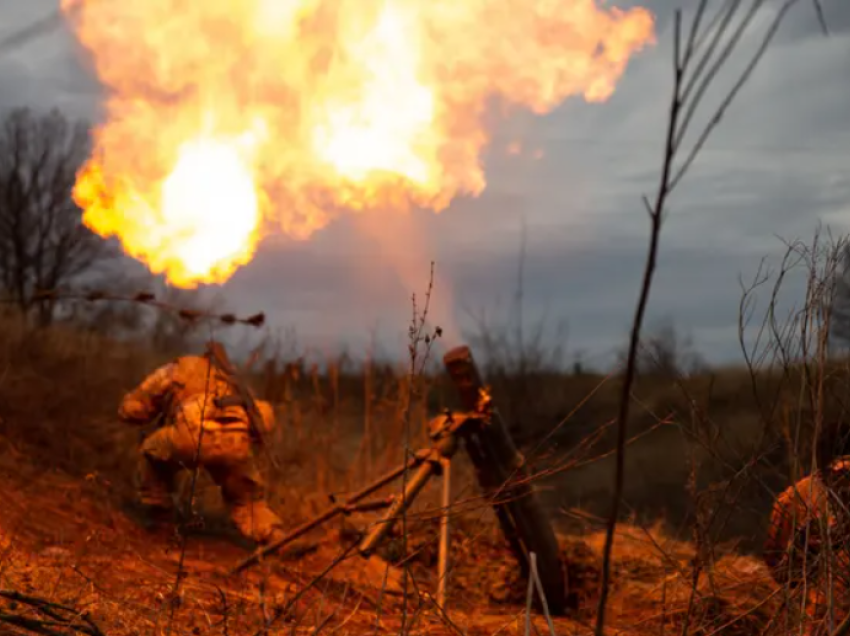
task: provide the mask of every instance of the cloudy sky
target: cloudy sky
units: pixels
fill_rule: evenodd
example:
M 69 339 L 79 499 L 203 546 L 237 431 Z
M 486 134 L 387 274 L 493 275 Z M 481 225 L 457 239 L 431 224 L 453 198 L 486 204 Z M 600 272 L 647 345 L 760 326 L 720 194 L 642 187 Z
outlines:
M 523 316 L 530 325 L 545 319 L 554 335 L 557 325 L 566 326 L 566 347 L 600 363 L 623 342 L 636 297 L 650 227 L 640 197 L 654 194 L 662 158 L 661 147 L 671 83 L 671 0 L 621 1 L 608 4 L 648 6 L 658 17 L 658 44 L 634 57 L 614 96 L 601 105 L 572 100 L 547 117 L 519 116 L 495 129 L 493 151 L 487 155 L 487 191 L 477 199 L 459 200 L 439 215 L 427 212 L 373 222 L 338 221 L 301 244 L 269 239 L 253 262 L 237 273 L 221 290 L 230 303 L 244 313 L 265 311 L 274 325 L 295 328 L 302 341 L 329 348 L 341 342 L 364 343 L 375 330 L 387 343 L 403 343 L 410 314 L 410 294 L 424 294 L 431 260 L 436 261 L 435 316 L 453 338 L 481 320 L 506 322 L 517 285 L 519 260 L 524 237 Z M 810 239 L 820 221 L 843 233 L 850 227 L 850 1 L 822 0 L 831 36 L 823 37 L 812 2 L 802 0 L 787 18 L 771 49 L 671 200 L 650 309 L 650 322 L 668 317 L 693 338 L 698 349 L 712 362 L 738 362 L 737 315 L 740 296 L 739 277 L 752 278 L 761 259 L 782 253 L 781 239 Z M 18 105 L 57 106 L 75 116 L 97 118 L 99 89 L 67 30 L 62 26 L 0 51 L 0 109 Z M 56 0 L 0 0 L 0 41 L 56 11 Z M 706 99 L 701 124 L 757 43 L 778 1 L 763 10 L 724 77 Z M 530 153 L 514 157 L 500 149 L 517 136 Z

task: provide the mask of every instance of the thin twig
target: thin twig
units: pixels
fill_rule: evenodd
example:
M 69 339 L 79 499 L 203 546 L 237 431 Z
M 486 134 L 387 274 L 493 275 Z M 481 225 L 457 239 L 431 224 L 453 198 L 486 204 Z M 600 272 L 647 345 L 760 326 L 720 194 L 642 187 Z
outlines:
M 824 35 L 829 37 L 829 31 L 826 19 L 821 0 L 812 0 L 817 17 L 821 28 Z
M 740 2 L 727 2 L 717 17 L 719 21 L 708 49 L 696 60 L 693 53 L 701 44 L 705 35 L 715 27 L 715 20 L 711 21 L 707 33 L 697 34 L 708 0 L 700 0 L 684 50 L 682 52 L 681 11 L 676 11 L 674 18 L 673 49 L 674 82 L 669 111 L 663 165 L 654 204 L 644 198 L 644 204 L 650 219 L 650 237 L 641 285 L 633 319 L 618 412 L 614 487 L 611 510 L 606 529 L 600 592 L 595 629 L 596 636 L 604 635 L 605 613 L 610 584 L 611 556 L 624 485 L 626 433 L 630 410 L 631 390 L 635 377 L 642 325 L 655 271 L 661 229 L 668 197 L 687 172 L 706 141 L 759 63 L 786 13 L 797 0 L 786 0 L 779 9 L 766 34 L 721 104 L 714 112 L 680 167 L 674 171 L 674 164 L 690 123 L 706 91 L 721 67 L 729 58 L 763 0 L 756 0 L 731 37 L 724 45 L 717 60 L 710 62 L 715 50 L 732 23 L 732 18 L 740 6 Z M 687 76 L 693 62 L 696 72 Z M 699 79 L 705 69 L 706 77 Z
M 33 293 L 32 302 L 47 300 L 75 300 L 87 302 L 107 301 L 136 303 L 157 308 L 161 310 L 175 314 L 182 320 L 192 323 L 203 320 L 218 322 L 224 325 L 242 324 L 258 328 L 265 324 L 265 314 L 261 312 L 247 317 L 239 317 L 231 313 L 220 314 L 196 309 L 181 308 L 157 299 L 154 293 L 144 291 L 129 295 L 113 293 L 101 290 L 81 291 L 40 290 Z M 15 298 L 0 297 L 0 304 L 11 304 L 17 302 Z
M 612 506 L 606 530 L 606 537 L 603 554 L 603 566 L 595 632 L 597 636 L 603 636 L 610 577 L 611 555 L 624 484 L 626 432 L 631 400 L 630 396 L 636 370 L 637 353 L 641 329 L 655 270 L 662 218 L 668 192 L 668 183 L 674 157 L 673 143 L 681 106 L 680 89 L 684 70 L 680 65 L 681 11 L 675 13 L 674 36 L 675 58 L 673 95 L 671 100 L 665 154 L 661 179 L 654 207 L 648 209 L 650 213 L 651 232 L 642 283 L 631 332 L 625 374 L 620 396 L 617 429 L 614 493 L 612 499 Z

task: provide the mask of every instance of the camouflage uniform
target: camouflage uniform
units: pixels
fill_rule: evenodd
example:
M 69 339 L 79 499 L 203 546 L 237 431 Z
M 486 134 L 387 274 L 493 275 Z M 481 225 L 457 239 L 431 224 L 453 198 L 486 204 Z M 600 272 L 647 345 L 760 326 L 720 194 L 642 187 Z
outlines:
M 842 457 L 830 464 L 825 470 L 803 478 L 780 494 L 773 508 L 768 535 L 764 548 L 765 560 L 779 578 L 787 575 L 790 551 L 797 553 L 794 559 L 802 561 L 805 553 L 807 560 L 815 559 L 828 542 L 837 550 L 844 544 L 848 525 L 847 507 L 850 502 L 850 457 Z
M 848 575 L 850 575 L 850 554 L 847 541 L 850 516 L 847 509 L 850 502 L 850 457 L 840 457 L 825 469 L 802 479 L 788 488 L 778 497 L 773 509 L 767 538 L 764 547 L 764 558 L 777 582 L 801 589 L 806 597 L 805 612 L 813 626 L 823 621 L 831 596 L 836 603 L 835 608 L 839 615 L 845 615 L 847 608 Z
M 119 408 L 119 415 L 125 422 L 143 425 L 161 417 L 160 427 L 142 441 L 139 465 L 139 499 L 149 510 L 164 512 L 172 510 L 176 475 L 183 469 L 204 468 L 221 489 L 224 501 L 229 505 L 232 520 L 243 535 L 259 543 L 266 543 L 283 530 L 281 519 L 267 506 L 265 486 L 255 463 L 249 419 L 245 407 L 233 405 L 224 400 L 217 404 L 216 398 L 232 398 L 234 391 L 228 379 L 207 356 L 184 356 L 154 371 L 134 390 L 125 396 Z M 261 417 L 262 434 L 268 434 L 274 426 L 274 416 L 271 407 L 266 401 L 254 400 Z

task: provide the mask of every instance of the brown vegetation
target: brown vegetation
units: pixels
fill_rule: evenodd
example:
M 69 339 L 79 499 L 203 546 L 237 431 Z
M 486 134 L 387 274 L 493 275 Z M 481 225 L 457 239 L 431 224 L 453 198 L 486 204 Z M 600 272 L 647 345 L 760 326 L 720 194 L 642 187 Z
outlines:
M 236 585 L 224 573 L 245 554 L 221 513 L 217 490 L 202 476 L 197 498 L 199 518 L 187 547 L 182 603 L 195 606 L 169 620 L 168 594 L 177 565 L 179 541 L 174 537 L 147 538 L 126 513 L 124 504 L 131 499 L 138 431 L 118 423 L 114 412 L 121 395 L 167 357 L 195 346 L 191 339 L 179 350 L 153 350 L 134 339 L 119 341 L 67 325 L 35 329 L 13 314 L 3 318 L 0 354 L 0 437 L 3 441 L 5 573 L 1 588 L 97 608 L 98 624 L 109 633 L 145 633 L 157 622 L 205 632 L 228 616 L 231 633 L 251 633 L 262 626 L 262 616 L 282 607 L 333 560 L 344 539 L 370 521 L 358 515 L 314 532 L 312 551 L 250 573 Z M 611 625 L 637 634 L 657 632 L 661 625 L 707 634 L 724 627 L 736 633 L 758 633 L 775 622 L 781 595 L 757 555 L 773 494 L 789 483 L 787 433 L 795 427 L 811 430 L 813 415 L 799 404 L 800 387 L 807 381 L 802 368 L 763 372 L 729 368 L 683 376 L 668 369 L 646 369 L 635 384 L 627 467 L 632 475 L 624 494 L 631 522 L 617 530 L 609 611 Z M 272 503 L 293 526 L 322 511 L 332 493 L 344 495 L 401 462 L 405 414 L 412 395 L 412 449 L 426 444 L 424 422 L 454 400 L 440 374 L 410 376 L 404 368 L 339 360 L 311 367 L 295 356 L 255 363 L 252 382 L 260 394 L 275 403 L 281 425 L 270 450 L 277 461 L 266 467 L 272 487 Z M 490 383 L 498 406 L 507 412 L 513 399 L 536 405 L 535 425 L 524 432 L 524 451 L 539 475 L 538 484 L 560 530 L 563 551 L 569 563 L 570 592 L 579 602 L 577 613 L 555 623 L 580 631 L 594 620 L 605 527 L 599 520 L 610 497 L 610 466 L 619 377 L 590 373 L 555 373 L 513 380 L 503 368 Z M 449 619 L 471 633 L 524 630 L 525 587 L 461 456 L 454 478 L 453 549 L 449 591 Z M 301 599 L 299 609 L 320 602 L 355 634 L 369 628 L 380 605 L 385 630 L 397 629 L 399 601 L 384 578 L 386 568 L 375 562 L 342 566 Z M 380 551 L 386 561 L 408 564 L 419 591 L 434 592 L 438 488 L 430 487 L 420 498 L 408 521 L 407 560 L 398 537 Z M 842 422 L 847 366 L 835 361 L 826 372 L 822 418 Z M 425 606 L 412 631 L 453 631 L 432 607 Z M 265 608 L 257 591 L 264 576 L 267 594 L 280 596 Z M 698 557 L 709 576 L 692 577 Z M 309 616 L 310 627 L 324 620 Z M 522 382 L 521 396 L 511 389 Z
M 199 333 L 158 313 L 148 325 L 134 309 L 93 311 L 87 305 L 60 303 L 42 291 L 77 282 L 111 254 L 83 228 L 68 196 L 81 137 L 56 117 L 36 121 L 21 111 L 12 117 L 0 141 L 0 220 L 5 226 L 0 284 L 20 312 L 2 316 L 0 331 L 0 625 L 33 633 L 299 633 L 530 633 L 530 603 L 513 561 L 462 457 L 453 480 L 453 555 L 447 608 L 433 603 L 438 502 L 433 488 L 418 500 L 402 532 L 382 547 L 380 558 L 338 560 L 342 544 L 370 521 L 359 514 L 317 530 L 300 552 L 281 555 L 235 579 L 226 572 L 245 552 L 230 536 L 215 488 L 203 476 L 198 490 L 186 493 L 185 523 L 173 534 L 149 535 L 134 525 L 124 508 L 132 498 L 137 431 L 117 423 L 115 408 L 122 394 L 165 358 L 195 347 Z M 478 340 L 491 362 L 488 375 L 496 405 L 509 416 L 556 523 L 577 609 L 549 627 L 558 633 L 601 633 L 604 626 L 629 634 L 723 634 L 848 633 L 847 604 L 830 577 L 776 584 L 757 554 L 776 491 L 844 451 L 845 406 L 850 366 L 831 349 L 832 321 L 843 313 L 835 298 L 838 264 L 846 244 L 791 244 L 778 274 L 759 273 L 742 299 L 740 332 L 746 367 L 710 370 L 681 359 L 675 330 L 648 337 L 642 328 L 668 198 L 760 59 L 793 0 L 780 3 L 763 39 L 714 112 L 699 113 L 699 103 L 763 3 L 726 3 L 713 15 L 702 0 L 684 33 L 679 13 L 674 18 L 674 84 L 661 178 L 653 201 L 645 200 L 650 226 L 647 262 L 623 367 L 608 375 L 577 368 L 570 374 L 523 349 L 503 356 L 504 339 L 486 332 Z M 256 389 L 275 405 L 281 425 L 267 452 L 272 503 L 293 526 L 323 509 L 331 496 L 355 489 L 404 459 L 404 453 L 426 443 L 425 422 L 454 399 L 440 372 L 418 373 L 416 357 L 423 325 L 413 324 L 411 365 L 305 364 L 298 355 L 267 355 L 251 376 Z M 779 316 L 782 283 L 795 270 L 805 276 L 805 295 L 785 319 Z M 773 279 L 762 325 L 751 325 L 753 291 L 768 289 Z M 66 157 L 48 142 L 52 137 L 67 137 Z M 685 148 L 691 122 L 708 121 Z M 534 617 L 534 629 L 546 630 L 544 618 Z M 103 284 L 121 289 L 125 282 L 110 280 Z

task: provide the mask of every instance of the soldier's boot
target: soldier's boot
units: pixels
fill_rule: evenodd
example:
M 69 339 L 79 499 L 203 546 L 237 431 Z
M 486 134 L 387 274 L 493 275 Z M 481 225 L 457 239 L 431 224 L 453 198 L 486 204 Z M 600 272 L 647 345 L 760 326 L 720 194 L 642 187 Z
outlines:
M 286 532 L 282 525 L 274 525 L 268 534 L 262 542 L 261 545 L 265 546 L 266 545 L 275 543 L 285 537 L 287 533 Z
M 255 549 L 262 548 L 276 543 L 285 537 L 287 533 L 282 521 L 271 509 L 265 500 L 256 500 L 235 503 L 231 509 L 231 518 L 243 537 L 251 543 L 250 548 Z M 277 560 L 291 560 L 298 559 L 317 550 L 318 546 L 316 542 L 302 538 L 294 540 L 275 553 Z
M 262 499 L 250 500 L 242 500 L 230 501 L 231 509 L 231 518 L 242 535 L 259 546 L 263 546 L 283 537 L 285 533 L 282 521 L 269 507 L 266 501 Z
M 253 462 L 244 462 L 224 467 L 214 467 L 209 471 L 213 478 L 220 486 L 225 503 L 229 506 L 231 519 L 242 536 L 258 546 L 266 545 L 283 536 L 285 532 L 283 522 L 270 508 L 266 499 L 265 485 Z

